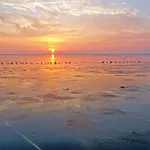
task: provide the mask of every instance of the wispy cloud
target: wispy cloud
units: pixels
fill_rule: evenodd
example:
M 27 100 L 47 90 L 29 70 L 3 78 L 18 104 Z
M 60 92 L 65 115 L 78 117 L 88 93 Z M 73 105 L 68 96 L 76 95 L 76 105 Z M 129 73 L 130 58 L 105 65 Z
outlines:
M 46 42 L 51 41 L 52 43 L 56 42 L 56 41 L 60 43 L 70 41 L 77 42 L 86 41 L 93 42 L 94 39 L 98 43 L 97 39 L 101 38 L 101 41 L 108 39 L 114 40 L 111 37 L 119 38 L 127 35 L 131 37 L 130 33 L 137 36 L 141 36 L 144 40 L 144 35 L 150 34 L 149 31 L 150 21 L 149 17 L 144 15 L 139 6 L 130 6 L 129 2 L 121 0 L 116 0 L 112 1 L 108 0 L 6 0 L 0 0 L 0 37 L 7 36 L 11 36 L 22 37 L 26 39 L 42 42 Z
M 132 13 L 133 14 L 137 14 L 139 11 L 136 9 L 131 10 L 126 7 L 114 7 L 112 4 L 112 7 L 110 7 L 102 5 L 90 5 L 88 2 L 88 0 L 26 0 L 28 1 L 22 0 L 18 1 L 1 1 L 0 3 L 1 7 L 5 7 L 5 9 L 10 7 L 16 10 L 23 11 L 41 12 L 45 13 L 46 12 L 51 12 L 53 16 L 54 15 L 65 14 L 67 13 L 73 15 L 91 14 L 108 14 L 112 15 L 119 14 L 128 14 Z
M 60 19 L 62 16 L 69 15 L 75 16 L 90 15 L 125 15 L 132 14 L 136 15 L 139 11 L 137 9 L 131 10 L 127 8 L 119 8 L 115 7 L 115 8 L 112 7 L 108 8 L 105 6 L 90 5 L 87 0 L 10 0 L 6 1 L 2 0 L 1 2 L 0 0 L 0 7 L 1 9 L 5 9 L 4 13 L 1 13 L 0 18 L 0 25 L 1 23 L 0 31 L 3 32 L 9 33 L 7 29 L 10 28 L 10 34 L 16 34 L 21 33 L 26 35 L 30 35 L 26 33 L 31 33 L 31 35 L 38 35 L 37 32 L 41 33 L 42 31 L 43 35 L 45 32 L 49 33 L 56 31 L 61 27 L 61 23 Z

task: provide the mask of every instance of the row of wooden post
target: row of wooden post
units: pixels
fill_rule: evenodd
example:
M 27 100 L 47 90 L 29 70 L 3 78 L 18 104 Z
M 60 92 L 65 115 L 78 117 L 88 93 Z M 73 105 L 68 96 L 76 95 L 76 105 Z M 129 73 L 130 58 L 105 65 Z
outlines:
M 34 62 L 36 63 L 30 62 L 0 62 L 1 65 L 6 65 L 4 64 L 9 65 L 16 65 L 21 64 L 19 65 L 24 65 L 31 64 L 29 65 L 40 64 L 73 64 L 84 63 L 86 62 L 73 62 L 69 61 L 71 62 L 42 62 L 38 63 Z M 101 62 L 93 62 L 95 63 L 99 63 L 106 64 L 104 63 L 109 64 L 113 64 L 113 63 L 117 64 L 120 63 L 118 64 L 123 63 L 142 63 L 139 61 L 103 61 Z

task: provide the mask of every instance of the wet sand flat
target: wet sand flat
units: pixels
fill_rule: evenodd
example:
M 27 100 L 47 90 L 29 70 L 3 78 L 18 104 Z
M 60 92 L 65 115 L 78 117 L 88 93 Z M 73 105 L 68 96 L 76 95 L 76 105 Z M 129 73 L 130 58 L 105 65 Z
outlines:
M 59 55 L 54 57 L 43 55 L 39 55 L 35 56 L 29 55 L 24 56 L 10 55 L 0 56 L 0 150 L 18 150 L 22 149 L 27 150 L 77 150 L 150 150 L 150 73 L 150 55 L 104 55 L 66 56 Z

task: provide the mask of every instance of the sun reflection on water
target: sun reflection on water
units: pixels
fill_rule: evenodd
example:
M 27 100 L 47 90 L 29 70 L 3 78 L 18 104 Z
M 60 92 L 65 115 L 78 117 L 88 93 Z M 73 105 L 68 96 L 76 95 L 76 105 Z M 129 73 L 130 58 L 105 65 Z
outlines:
M 53 65 L 55 62 L 55 55 L 53 53 L 51 56 L 51 61 Z

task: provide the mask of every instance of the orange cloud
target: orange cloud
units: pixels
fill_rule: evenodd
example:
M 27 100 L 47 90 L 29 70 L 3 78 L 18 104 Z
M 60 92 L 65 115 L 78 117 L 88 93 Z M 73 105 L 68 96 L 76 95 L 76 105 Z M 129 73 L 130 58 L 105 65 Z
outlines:
M 46 52 L 48 44 L 54 45 L 62 51 L 66 50 L 79 51 L 91 51 L 89 50 L 98 51 L 108 51 L 113 49 L 113 51 L 123 50 L 138 49 L 143 48 L 147 49 L 150 47 L 148 44 L 148 40 L 150 37 L 150 21 L 149 16 L 142 15 L 141 11 L 136 7 L 131 7 L 125 3 L 118 4 L 107 1 L 97 1 L 91 0 L 91 4 L 86 0 L 66 0 L 62 1 L 52 0 L 18 0 L 10 1 L 0 0 L 0 52 L 11 49 L 16 52 L 22 51 L 22 53 L 28 51 L 35 52 L 36 49 L 39 52 Z

